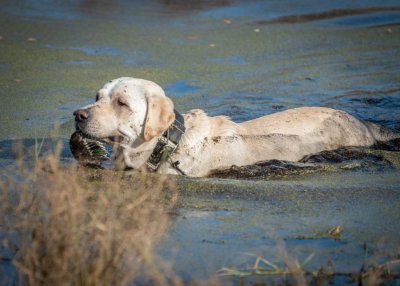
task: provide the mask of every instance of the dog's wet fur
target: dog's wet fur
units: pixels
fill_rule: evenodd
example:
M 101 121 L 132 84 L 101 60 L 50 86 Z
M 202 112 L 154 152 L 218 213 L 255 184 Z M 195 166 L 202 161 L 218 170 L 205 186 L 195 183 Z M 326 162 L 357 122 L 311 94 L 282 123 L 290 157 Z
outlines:
M 364 148 L 373 146 L 384 149 L 399 150 L 400 133 L 370 122 L 364 122 L 343 111 L 322 107 L 301 107 L 275 113 L 241 123 L 235 123 L 225 116 L 208 116 L 203 110 L 195 109 L 183 114 L 186 130 L 175 152 L 159 166 L 157 172 L 165 174 L 179 174 L 173 164 L 179 161 L 179 167 L 186 174 L 193 177 L 216 176 L 224 176 L 228 170 L 239 170 L 243 173 L 242 177 L 257 173 L 254 168 L 281 170 L 284 168 L 293 170 L 305 167 L 298 164 L 314 164 L 317 160 L 333 161 L 351 159 L 357 156 L 363 156 L 361 150 L 349 149 L 351 147 Z M 106 84 L 97 94 L 95 103 L 75 111 L 76 128 L 80 135 L 86 136 L 91 140 L 114 145 L 114 159 L 122 168 L 143 169 L 159 138 L 175 119 L 174 106 L 161 87 L 150 81 L 125 77 L 113 80 Z M 95 150 L 97 145 L 90 144 Z M 305 166 L 312 169 L 316 166 Z

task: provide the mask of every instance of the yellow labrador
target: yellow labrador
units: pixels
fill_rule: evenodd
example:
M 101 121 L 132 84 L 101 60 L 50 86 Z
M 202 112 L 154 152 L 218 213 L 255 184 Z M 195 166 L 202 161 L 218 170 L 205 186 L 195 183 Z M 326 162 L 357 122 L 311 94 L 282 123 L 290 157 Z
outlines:
M 124 167 L 138 169 L 148 166 L 156 172 L 168 174 L 184 174 L 197 177 L 205 176 L 213 170 L 228 168 L 234 165 L 240 166 L 253 164 L 260 161 L 275 159 L 293 161 L 298 161 L 307 155 L 325 150 L 332 150 L 346 146 L 370 146 L 379 141 L 386 141 L 400 136 L 373 123 L 363 122 L 342 111 L 320 107 L 305 107 L 292 109 L 237 124 L 225 116 L 210 117 L 203 111 L 199 109 L 189 111 L 181 117 L 174 109 L 173 103 L 165 94 L 162 88 L 153 82 L 141 79 L 123 77 L 111 81 L 98 91 L 95 103 L 80 109 L 74 112 L 77 130 L 90 138 L 116 145 L 115 159 L 122 163 Z

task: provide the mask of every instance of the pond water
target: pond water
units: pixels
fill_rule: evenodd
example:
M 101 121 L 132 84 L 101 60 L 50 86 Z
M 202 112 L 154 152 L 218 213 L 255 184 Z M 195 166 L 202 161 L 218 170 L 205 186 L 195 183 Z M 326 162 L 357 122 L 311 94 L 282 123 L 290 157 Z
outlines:
M 21 141 L 28 147 L 47 137 L 44 146 L 52 146 L 52 140 L 61 139 L 64 143 L 63 161 L 73 161 L 66 142 L 73 131 L 73 110 L 93 101 L 97 90 L 108 80 L 122 76 L 145 78 L 159 83 L 181 112 L 194 108 L 202 108 L 211 115 L 224 114 L 239 122 L 289 108 L 304 106 L 324 106 L 345 110 L 359 118 L 373 121 L 400 131 L 400 6 L 398 1 L 228 1 L 144 1 L 76 0 L 72 1 L 0 0 L 0 166 L 11 165 L 14 159 L 12 149 L 14 142 Z M 179 179 L 182 196 L 169 236 L 160 246 L 160 253 L 175 260 L 175 270 L 189 279 L 209 277 L 226 265 L 239 267 L 250 258 L 242 253 L 249 252 L 280 262 L 277 243 L 283 242 L 289 254 L 302 260 L 314 252 L 309 268 L 314 269 L 331 261 L 339 271 L 358 271 L 363 264 L 380 263 L 399 254 L 400 244 L 400 171 L 395 170 L 348 171 L 273 179 L 267 181 L 206 179 Z M 327 238 L 299 239 L 325 232 L 336 225 L 343 226 L 342 239 Z M 384 156 L 398 165 L 399 155 L 393 152 L 386 152 Z

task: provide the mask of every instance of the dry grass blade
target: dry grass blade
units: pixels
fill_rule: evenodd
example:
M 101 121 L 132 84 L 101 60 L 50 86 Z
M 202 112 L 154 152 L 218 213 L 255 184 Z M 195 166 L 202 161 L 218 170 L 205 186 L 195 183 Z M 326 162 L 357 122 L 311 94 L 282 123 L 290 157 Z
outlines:
M 225 267 L 219 270 L 217 274 L 221 276 L 243 277 L 250 276 L 268 276 L 270 280 L 275 276 L 295 279 L 283 283 L 282 285 L 290 284 L 301 285 L 311 285 L 331 282 L 334 284 L 335 277 L 346 277 L 351 280 L 356 281 L 361 285 L 379 285 L 385 281 L 390 281 L 393 279 L 397 282 L 400 277 L 400 259 L 390 260 L 384 263 L 366 268 L 363 266 L 359 272 L 340 272 L 334 271 L 333 266 L 329 264 L 327 270 L 322 267 L 315 271 L 308 271 L 303 268 L 314 258 L 314 253 L 311 254 L 301 263 L 296 259 L 289 256 L 284 248 L 281 253 L 285 268 L 280 267 L 266 259 L 251 253 L 244 253 L 245 255 L 256 258 L 254 264 L 250 267 Z M 278 244 L 278 248 L 284 247 Z
M 216 273 L 220 276 L 235 276 L 242 277 L 252 275 L 252 272 L 247 271 L 243 270 L 239 270 L 234 268 L 225 267 L 221 269 Z
M 301 265 L 301 268 L 304 269 L 304 268 L 313 258 L 315 254 L 316 253 L 311 253 L 303 262 Z
M 262 262 L 267 266 L 271 268 L 272 268 L 273 271 L 280 272 L 281 270 L 280 268 L 271 262 L 266 259 L 254 254 L 246 252 L 245 255 L 249 256 L 256 257 L 257 267 L 254 266 L 254 269 L 260 268 L 259 266 L 259 262 Z
M 244 255 L 257 258 L 256 259 L 252 267 L 241 269 L 225 267 L 218 271 L 219 276 L 238 276 L 240 277 L 254 275 L 292 275 L 296 274 L 291 272 L 286 268 L 280 268 L 275 264 L 266 259 L 254 254 L 246 252 Z

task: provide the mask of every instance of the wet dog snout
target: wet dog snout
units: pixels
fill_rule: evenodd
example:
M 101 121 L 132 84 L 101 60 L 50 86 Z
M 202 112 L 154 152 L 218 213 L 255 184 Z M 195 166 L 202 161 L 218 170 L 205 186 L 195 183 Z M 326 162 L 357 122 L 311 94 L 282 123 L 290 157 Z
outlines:
M 79 109 L 79 110 L 74 111 L 73 115 L 75 116 L 75 120 L 79 122 L 81 122 L 87 120 L 89 118 L 89 114 L 88 110 L 83 109 Z

